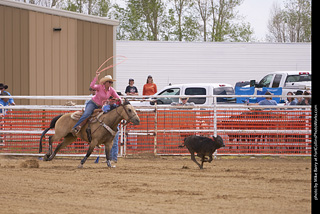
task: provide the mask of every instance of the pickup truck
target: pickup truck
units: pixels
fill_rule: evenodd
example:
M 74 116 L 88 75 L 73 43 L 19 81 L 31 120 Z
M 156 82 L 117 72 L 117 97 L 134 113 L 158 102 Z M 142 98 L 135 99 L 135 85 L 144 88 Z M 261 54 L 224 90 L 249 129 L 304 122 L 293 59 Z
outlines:
M 255 86 L 256 90 L 260 90 L 262 87 L 275 88 L 282 87 L 282 95 L 286 95 L 288 91 L 295 92 L 298 90 L 311 90 L 311 71 L 276 71 L 278 72 L 273 72 L 269 73 L 261 79 L 257 84 L 255 80 L 250 80 L 250 86 Z
M 232 85 L 224 83 L 194 83 L 190 84 L 181 84 L 171 85 L 166 87 L 158 92 L 153 96 L 162 95 L 180 95 L 184 96 L 193 95 L 234 95 L 235 93 Z M 193 102 L 198 105 L 212 105 L 214 101 L 212 97 L 190 97 L 188 102 Z M 151 106 L 155 102 L 159 105 L 171 105 L 172 102 L 179 102 L 179 98 L 163 97 L 165 98 L 158 98 L 156 101 L 150 102 Z M 230 101 L 229 99 L 223 98 L 218 98 L 217 101 L 221 103 Z
M 141 101 L 130 101 L 133 106 L 150 106 L 156 104 L 162 106 L 170 106 L 172 102 L 179 102 L 179 98 L 169 96 L 176 95 L 184 96 L 193 95 L 235 95 L 234 89 L 231 84 L 221 83 L 193 83 L 191 84 L 179 84 L 171 85 L 167 86 L 151 97 L 150 98 L 149 102 Z M 193 102 L 197 105 L 213 105 L 213 97 L 190 97 L 188 102 Z M 220 97 L 216 99 L 218 103 L 234 102 L 235 104 L 235 99 L 234 99 Z M 168 97 L 162 97 L 156 99 L 152 97 L 160 95 L 164 96 L 168 95 Z

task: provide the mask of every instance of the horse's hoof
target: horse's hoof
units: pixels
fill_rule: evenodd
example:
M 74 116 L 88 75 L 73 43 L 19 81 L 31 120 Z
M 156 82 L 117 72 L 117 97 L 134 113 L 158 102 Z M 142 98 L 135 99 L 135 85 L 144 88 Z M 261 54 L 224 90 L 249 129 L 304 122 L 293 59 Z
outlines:
M 111 167 L 111 161 L 109 160 L 107 160 L 107 163 L 108 167 Z
M 46 154 L 43 158 L 43 161 L 48 161 L 50 155 Z
M 83 167 L 83 164 L 79 164 L 78 167 L 80 169 L 84 168 Z

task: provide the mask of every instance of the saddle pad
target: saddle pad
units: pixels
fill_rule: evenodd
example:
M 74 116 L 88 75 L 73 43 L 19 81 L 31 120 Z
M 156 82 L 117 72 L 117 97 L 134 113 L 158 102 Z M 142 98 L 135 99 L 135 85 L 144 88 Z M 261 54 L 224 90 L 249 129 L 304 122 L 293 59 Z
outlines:
M 74 120 L 78 121 L 82 115 L 84 111 L 80 110 L 82 111 L 77 111 L 71 114 L 71 118 Z M 93 113 L 90 117 L 91 118 L 97 117 L 97 116 L 100 117 L 101 115 L 99 116 L 99 114 L 103 114 L 102 110 L 100 109 L 95 109 Z M 94 122 L 96 121 L 91 121 L 91 123 Z
M 82 115 L 83 113 L 83 111 L 77 111 L 73 113 L 72 112 L 71 117 L 72 119 L 78 121 Z

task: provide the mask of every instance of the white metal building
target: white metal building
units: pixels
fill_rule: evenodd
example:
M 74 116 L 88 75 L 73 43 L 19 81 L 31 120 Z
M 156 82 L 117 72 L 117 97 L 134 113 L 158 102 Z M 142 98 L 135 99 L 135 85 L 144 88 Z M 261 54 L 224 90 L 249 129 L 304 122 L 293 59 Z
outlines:
M 117 81 L 115 85 L 116 89 L 124 93 L 129 78 L 133 78 L 141 96 L 142 94 L 142 89 L 149 74 L 153 76 L 154 80 L 159 90 L 166 86 L 170 83 L 174 84 L 185 83 L 228 83 L 233 85 L 238 81 L 242 81 L 254 79 L 259 80 L 268 72 L 294 70 L 311 70 L 311 43 L 232 43 L 176 42 L 126 41 L 117 41 L 117 54 L 126 56 L 128 59 L 117 67 L 116 76 Z

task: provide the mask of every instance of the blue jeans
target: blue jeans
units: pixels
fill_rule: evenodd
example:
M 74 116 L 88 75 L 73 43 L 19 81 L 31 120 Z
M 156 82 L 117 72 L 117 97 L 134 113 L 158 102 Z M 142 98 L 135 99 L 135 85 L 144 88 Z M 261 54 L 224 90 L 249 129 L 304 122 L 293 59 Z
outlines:
M 118 151 L 118 145 L 119 131 L 119 127 L 118 125 L 118 130 L 113 141 L 113 145 L 110 152 L 110 159 L 114 161 L 117 161 Z
M 94 110 L 99 108 L 99 106 L 97 106 L 91 99 L 86 105 L 85 110 L 83 114 L 80 118 L 78 122 L 77 122 L 73 128 L 75 128 L 81 124 L 84 120 L 91 116 Z

